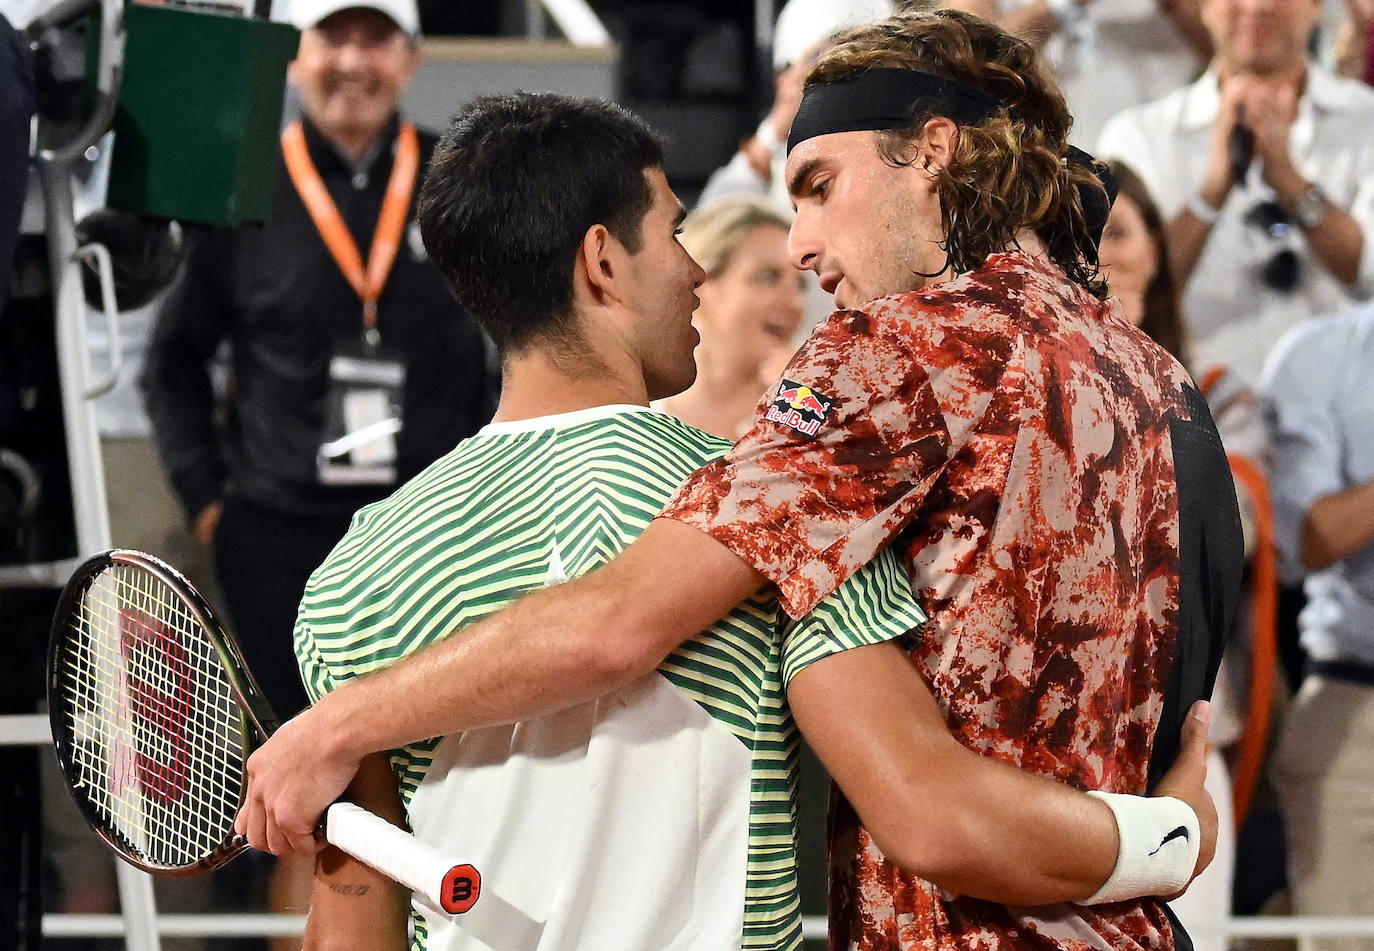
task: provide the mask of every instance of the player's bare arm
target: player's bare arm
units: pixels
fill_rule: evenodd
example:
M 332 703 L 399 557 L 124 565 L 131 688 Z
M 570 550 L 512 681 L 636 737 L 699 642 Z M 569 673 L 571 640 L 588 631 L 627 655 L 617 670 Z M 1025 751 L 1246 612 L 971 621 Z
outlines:
M 970 751 L 951 735 L 927 686 L 895 642 L 844 651 L 816 662 L 799 672 L 789 686 L 789 702 L 800 728 L 859 814 L 866 828 L 889 859 L 950 891 L 1018 906 L 1087 900 L 1109 879 L 1118 859 L 1118 832 L 1113 813 L 1104 803 L 1067 786 Z M 1194 876 L 1209 864 L 1217 837 L 1216 809 L 1205 790 L 1206 705 L 1187 719 L 1181 756 L 1162 782 L 1159 794 L 1182 799 L 1199 815 L 1204 840 Z
M 676 521 L 657 519 L 630 547 L 600 570 L 529 596 L 438 645 L 407 657 L 390 668 L 341 687 L 285 725 L 248 762 L 249 792 L 236 826 L 255 847 L 279 854 L 313 854 L 319 847 L 312 834 L 322 810 L 346 788 L 366 753 L 469 729 L 539 717 L 603 695 L 649 673 L 677 646 L 717 620 L 764 584 L 763 577 L 717 541 Z
M 709 536 L 671 520 L 658 520 L 621 555 L 599 571 L 528 597 L 439 645 L 335 691 L 284 727 L 249 762 L 250 792 L 238 825 L 255 845 L 282 854 L 317 850 L 312 829 L 321 811 L 347 785 L 365 753 L 471 728 L 535 717 L 604 694 L 654 669 L 670 651 L 761 586 L 763 578 Z M 973 754 L 949 735 L 924 685 L 893 646 L 848 651 L 798 674 L 789 694 L 799 723 L 869 824 L 903 831 L 887 845 L 894 860 L 953 889 L 1009 901 L 1071 900 L 1088 896 L 1111 872 L 1118 846 L 1111 812 L 1088 796 Z M 1197 812 L 1205 830 L 1201 868 L 1209 861 L 1216 834 L 1213 806 L 1202 790 L 1202 745 L 1195 757 L 1182 756 L 1178 770 L 1193 769 L 1177 794 Z M 960 861 L 1002 847 L 1000 838 L 979 833 L 1000 827 L 1026 837 L 1015 859 Z M 1073 858 L 1047 862 L 1045 878 L 1017 880 L 1016 860 L 1047 855 Z M 1044 798 L 1035 801 L 1047 823 L 1043 843 L 1027 828 L 1027 788 Z M 904 817 L 926 814 L 927 802 L 952 813 L 912 830 Z M 937 826 L 942 830 L 934 845 L 905 838 Z M 979 801 L 967 794 L 974 777 L 984 783 Z M 849 710 L 844 719 L 818 717 L 818 710 Z
M 304 938 L 304 951 L 404 951 L 408 946 L 409 892 L 402 886 L 333 846 L 327 846 L 317 856 L 310 910 Z M 347 798 L 398 826 L 404 826 L 402 807 L 396 783 L 384 753 L 364 756 L 354 781 L 348 787 Z

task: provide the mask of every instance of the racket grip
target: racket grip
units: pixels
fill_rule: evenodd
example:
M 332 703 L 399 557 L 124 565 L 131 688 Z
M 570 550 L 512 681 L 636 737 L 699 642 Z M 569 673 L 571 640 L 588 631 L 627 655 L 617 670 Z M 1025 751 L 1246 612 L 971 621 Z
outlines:
M 325 815 L 325 838 L 331 844 L 427 899 L 430 904 L 451 914 L 460 914 L 471 909 L 480 896 L 481 878 L 479 871 L 470 864 L 457 862 L 407 832 L 352 803 L 340 802 L 329 807 Z

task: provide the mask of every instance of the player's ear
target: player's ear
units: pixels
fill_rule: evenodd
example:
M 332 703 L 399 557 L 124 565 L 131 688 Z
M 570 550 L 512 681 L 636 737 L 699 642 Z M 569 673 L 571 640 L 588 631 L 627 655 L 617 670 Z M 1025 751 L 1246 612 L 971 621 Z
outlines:
M 596 224 L 588 229 L 579 246 L 574 265 L 574 300 L 590 306 L 604 306 L 621 298 L 617 282 L 624 279 L 625 271 L 621 245 L 609 232 L 604 225 Z
M 928 170 L 934 172 L 948 167 L 958 146 L 958 126 L 951 120 L 942 116 L 937 116 L 927 121 L 917 145 L 921 152 L 919 165 Z

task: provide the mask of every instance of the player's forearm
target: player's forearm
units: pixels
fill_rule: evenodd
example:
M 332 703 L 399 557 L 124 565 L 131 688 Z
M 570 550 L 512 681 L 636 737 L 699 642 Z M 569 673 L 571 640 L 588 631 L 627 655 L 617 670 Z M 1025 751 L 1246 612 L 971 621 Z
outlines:
M 920 797 L 927 807 L 930 825 L 921 828 L 940 829 L 933 842 L 914 842 L 913 860 L 923 866 L 912 870 L 949 891 L 1004 903 L 1031 905 L 1080 901 L 1094 894 L 1111 874 L 1117 859 L 1117 827 L 1111 810 L 1103 803 L 1053 781 L 999 763 L 992 764 L 968 751 L 965 763 L 951 763 L 935 789 Z
M 337 689 L 318 704 L 312 713 L 324 722 L 320 733 L 353 755 L 402 746 L 422 739 L 541 716 L 593 699 L 627 684 L 653 668 L 669 648 L 657 655 L 632 637 L 615 637 L 617 598 L 594 575 L 530 595 L 510 607 L 376 673 Z
M 1112 873 L 1117 857 L 1117 827 L 1110 808 L 1079 792 L 971 752 L 950 734 L 943 716 L 927 686 L 897 646 L 890 643 L 848 650 L 813 663 L 794 677 L 787 690 L 796 721 L 887 858 L 915 874 L 957 892 L 1007 903 L 1034 904 L 1081 900 L 1093 895 Z
M 347 865 L 322 878 L 317 874 L 304 936 L 303 951 L 404 951 L 408 946 L 408 893 L 350 859 L 345 859 Z M 329 861 L 328 856 L 341 853 L 329 848 L 321 854 L 321 863 Z
M 408 945 L 409 891 L 373 869 L 332 846 L 317 855 L 310 910 L 305 933 L 304 951 L 405 951 Z M 397 826 L 404 827 L 404 813 L 396 783 L 385 755 L 377 754 L 364 758 L 347 792 L 347 798 Z
M 671 650 L 712 623 L 761 586 L 763 577 L 710 537 L 679 523 L 659 519 L 615 560 L 589 575 L 525 597 L 506 609 L 393 666 L 335 691 L 316 707 L 318 734 L 352 755 L 399 746 L 425 738 L 532 718 L 595 699 L 630 683 L 654 669 Z

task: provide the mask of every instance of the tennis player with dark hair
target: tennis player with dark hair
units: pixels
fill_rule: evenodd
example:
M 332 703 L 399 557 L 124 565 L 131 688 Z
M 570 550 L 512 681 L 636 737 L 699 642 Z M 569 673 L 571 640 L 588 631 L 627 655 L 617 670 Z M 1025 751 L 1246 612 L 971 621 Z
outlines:
M 433 258 L 497 343 L 507 371 L 496 419 L 382 503 L 366 507 L 307 585 L 296 627 L 296 648 L 313 698 L 487 615 L 521 595 L 594 569 L 634 539 L 693 469 L 723 454 L 728 444 L 647 407 L 647 400 L 684 390 L 695 376 L 691 315 L 704 274 L 675 239 L 684 213 L 663 175 L 661 146 L 641 122 L 612 105 L 550 95 L 479 99 L 462 111 L 437 150 L 419 204 L 419 217 Z M 414 902 L 414 931 L 424 949 L 545 948 L 793 947 L 800 941 L 792 830 L 796 739 L 784 696 L 786 678 L 831 653 L 899 638 L 924 621 L 898 558 L 877 558 L 804 618 L 791 623 L 774 598 L 758 595 L 670 654 L 656 672 L 602 698 L 538 718 L 413 744 L 392 753 L 409 825 L 418 837 L 477 866 L 486 897 L 457 918 Z M 334 859 L 324 869 L 309 933 L 314 941 L 374 932 L 403 948 L 406 929 L 395 924 L 395 890 L 359 865 Z M 379 769 L 380 783 L 357 783 L 358 801 L 393 816 L 395 784 Z
M 694 468 L 722 455 L 729 445 L 644 404 L 689 386 L 695 372 L 691 315 L 704 274 L 675 239 L 682 210 L 663 177 L 659 145 L 641 122 L 614 106 L 561 96 L 480 98 L 461 113 L 437 152 L 418 206 L 428 246 L 460 297 L 484 323 L 503 354 L 506 373 L 498 418 L 384 503 L 368 507 L 308 585 L 297 625 L 297 649 L 313 697 L 478 620 L 521 594 L 593 570 L 637 536 Z M 746 600 L 719 623 L 675 649 L 655 672 L 608 696 L 542 717 L 409 745 L 393 754 L 407 821 L 418 836 L 482 869 L 489 897 L 455 919 L 414 902 L 415 930 L 427 948 L 716 947 L 792 948 L 800 941 L 793 829 L 796 741 L 784 694 L 790 680 L 846 651 L 900 639 L 924 620 L 894 551 L 882 553 L 799 621 L 790 623 L 769 591 Z M 960 784 L 968 821 L 984 832 L 958 872 L 989 893 L 1029 900 L 1089 894 L 1108 876 L 1116 851 L 1112 814 L 1080 794 L 973 754 L 950 738 L 920 680 L 896 651 L 888 655 L 943 759 L 894 748 L 913 767 L 939 767 Z M 396 889 L 362 866 L 331 855 L 322 865 L 309 935 L 401 939 Z M 353 794 L 379 814 L 397 816 L 394 781 L 371 759 Z M 1015 831 L 1028 812 L 1041 817 L 1035 832 Z M 1011 855 L 1019 862 L 1015 885 L 1003 885 Z
M 645 533 L 601 569 L 536 594 L 391 667 L 335 691 L 276 735 L 251 761 L 252 786 L 241 824 L 256 845 L 313 852 L 310 830 L 322 807 L 346 786 L 366 752 L 565 709 L 637 680 L 699 631 L 771 582 L 789 615 L 804 616 L 886 547 L 902 554 L 918 599 L 930 614 L 908 658 L 930 687 L 958 748 L 1107 795 L 1070 798 L 1047 812 L 1038 797 L 972 803 L 969 773 L 945 759 L 900 646 L 892 642 L 846 650 L 797 673 L 787 695 L 797 720 L 863 820 L 839 826 L 832 940 L 850 947 L 1169 947 L 1187 942 L 1159 901 L 1124 898 L 1179 888 L 1197 853 L 1197 818 L 1183 802 L 1124 796 L 1149 790 L 1172 757 L 1192 700 L 1207 694 L 1238 587 L 1242 554 L 1233 485 L 1207 409 L 1179 364 L 1122 319 L 1095 275 L 1093 223 L 1107 204 L 1091 168 L 1066 146 L 1070 118 L 1030 47 L 983 21 L 948 10 L 894 19 L 850 34 L 814 68 L 791 135 L 787 179 L 799 212 L 790 241 L 797 266 L 817 271 L 842 308 L 817 328 L 759 409 L 759 423 L 727 456 L 698 470 Z M 1109 810 L 1121 841 L 1096 890 L 1027 891 L 1052 851 L 1067 864 L 1091 847 L 1081 835 Z M 1056 815 L 1069 830 L 1028 848 Z M 1052 901 L 1109 903 L 1023 908 Z

